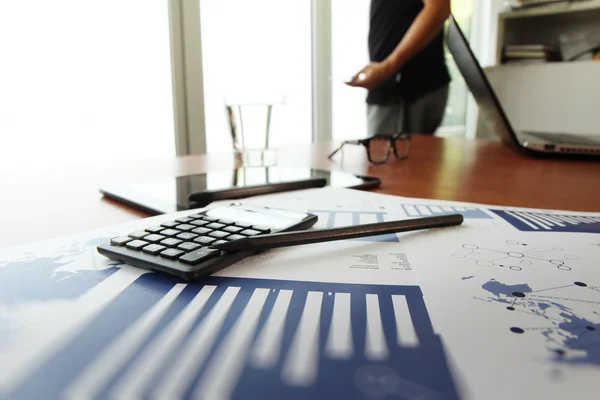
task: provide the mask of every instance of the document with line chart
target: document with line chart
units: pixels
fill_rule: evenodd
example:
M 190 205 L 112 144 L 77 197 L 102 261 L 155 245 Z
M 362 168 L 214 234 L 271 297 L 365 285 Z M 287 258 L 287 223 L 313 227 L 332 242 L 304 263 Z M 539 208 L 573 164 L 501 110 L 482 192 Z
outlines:
M 600 373 L 600 214 L 512 208 L 390 196 L 348 189 L 324 188 L 251 198 L 245 202 L 313 212 L 319 216 L 317 229 L 460 212 L 466 218 L 462 226 L 277 249 L 254 255 L 198 283 L 184 283 L 104 258 L 95 251 L 95 245 L 117 235 L 172 219 L 172 214 L 105 229 L 0 251 L 0 398 L 129 399 L 144 398 L 267 399 L 456 399 L 555 398 L 593 396 Z

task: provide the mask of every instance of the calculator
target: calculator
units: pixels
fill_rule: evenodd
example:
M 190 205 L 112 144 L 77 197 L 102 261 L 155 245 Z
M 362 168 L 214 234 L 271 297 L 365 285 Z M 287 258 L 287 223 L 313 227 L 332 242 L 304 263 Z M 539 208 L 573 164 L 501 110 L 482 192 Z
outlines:
M 255 253 L 255 251 L 239 251 L 233 252 L 214 249 L 213 245 L 253 236 L 287 231 L 308 229 L 319 220 L 315 214 L 247 204 L 233 203 L 225 206 L 220 206 L 174 219 L 161 224 L 113 238 L 107 243 L 97 246 L 98 252 L 111 259 L 121 261 L 133 266 L 169 274 L 188 281 L 196 280 L 220 270 Z

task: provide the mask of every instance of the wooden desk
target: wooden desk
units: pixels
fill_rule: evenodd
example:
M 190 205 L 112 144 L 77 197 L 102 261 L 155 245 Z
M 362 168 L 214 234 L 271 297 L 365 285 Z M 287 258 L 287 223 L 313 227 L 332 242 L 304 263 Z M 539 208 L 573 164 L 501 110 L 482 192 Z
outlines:
M 410 158 L 403 161 L 391 160 L 388 164 L 376 166 L 369 164 L 363 147 L 349 145 L 331 161 L 326 156 L 338 143 L 325 143 L 289 146 L 279 150 L 280 166 L 309 166 L 322 169 L 343 170 L 382 178 L 383 184 L 377 192 L 403 196 L 485 203 L 499 205 L 562 209 L 581 211 L 600 211 L 600 163 L 586 162 L 540 160 L 527 158 L 497 142 L 480 140 L 442 139 L 427 137 L 414 137 Z M 46 169 L 42 166 L 27 166 L 11 172 L 1 171 L 0 248 L 112 225 L 148 216 L 131 208 L 103 198 L 98 191 L 100 187 L 110 184 L 145 181 L 220 169 L 229 169 L 233 164 L 233 157 L 228 154 L 210 154 L 198 156 L 177 157 L 67 168 Z

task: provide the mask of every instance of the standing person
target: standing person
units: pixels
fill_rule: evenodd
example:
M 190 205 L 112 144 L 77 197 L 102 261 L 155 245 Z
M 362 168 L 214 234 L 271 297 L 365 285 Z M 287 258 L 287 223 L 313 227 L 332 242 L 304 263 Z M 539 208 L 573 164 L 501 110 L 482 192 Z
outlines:
M 368 136 L 380 133 L 391 134 L 395 132 L 434 134 L 441 123 L 447 101 L 450 78 L 444 56 L 444 24 L 450 13 L 450 0 L 371 0 L 368 42 L 370 63 L 353 76 L 348 85 L 367 88 Z

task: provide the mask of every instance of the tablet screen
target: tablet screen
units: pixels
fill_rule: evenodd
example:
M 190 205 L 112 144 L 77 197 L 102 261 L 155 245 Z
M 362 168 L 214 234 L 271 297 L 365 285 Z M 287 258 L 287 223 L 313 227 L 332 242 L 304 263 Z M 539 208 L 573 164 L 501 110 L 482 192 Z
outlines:
M 380 182 L 377 178 L 360 177 L 350 173 L 339 171 L 328 171 L 305 168 L 252 167 L 183 176 L 170 179 L 148 181 L 113 187 L 107 187 L 100 190 L 104 195 L 153 214 L 159 214 L 185 210 L 200 207 L 189 202 L 188 197 L 190 193 L 209 190 L 220 190 L 230 188 L 294 181 L 311 178 L 325 178 L 330 186 L 354 188 L 352 187 L 377 187 Z

